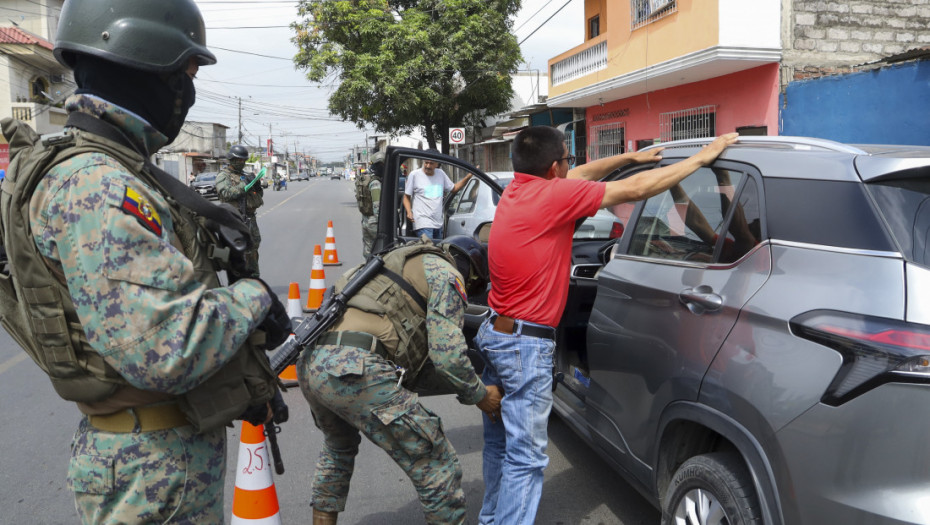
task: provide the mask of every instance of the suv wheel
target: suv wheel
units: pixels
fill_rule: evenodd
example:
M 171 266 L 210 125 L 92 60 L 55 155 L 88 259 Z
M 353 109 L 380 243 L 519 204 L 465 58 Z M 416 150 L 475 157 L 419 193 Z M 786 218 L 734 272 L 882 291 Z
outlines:
M 758 505 L 750 474 L 738 456 L 732 453 L 713 453 L 689 458 L 676 472 L 671 482 L 663 510 L 662 525 L 747 525 L 761 523 Z

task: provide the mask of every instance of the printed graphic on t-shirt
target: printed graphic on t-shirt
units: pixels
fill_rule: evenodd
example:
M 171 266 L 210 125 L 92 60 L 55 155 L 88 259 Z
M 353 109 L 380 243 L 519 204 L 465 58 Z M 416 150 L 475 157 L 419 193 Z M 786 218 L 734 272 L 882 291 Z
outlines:
M 427 198 L 441 198 L 443 195 L 443 188 L 442 184 L 432 184 L 434 185 L 424 186 L 424 196 Z

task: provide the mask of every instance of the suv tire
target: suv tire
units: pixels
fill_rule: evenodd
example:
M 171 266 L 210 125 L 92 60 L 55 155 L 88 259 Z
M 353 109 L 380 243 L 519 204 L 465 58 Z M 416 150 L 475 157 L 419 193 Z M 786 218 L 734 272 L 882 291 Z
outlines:
M 681 465 L 672 479 L 663 510 L 662 525 L 682 524 L 693 525 L 755 525 L 761 523 L 760 512 L 751 477 L 739 456 L 733 453 L 712 453 L 693 457 Z

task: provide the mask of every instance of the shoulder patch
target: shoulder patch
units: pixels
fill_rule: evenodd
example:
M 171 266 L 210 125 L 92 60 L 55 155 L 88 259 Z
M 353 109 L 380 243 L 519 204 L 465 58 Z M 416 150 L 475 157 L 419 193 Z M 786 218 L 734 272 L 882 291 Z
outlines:
M 161 238 L 162 233 L 162 224 L 159 214 L 149 202 L 137 192 L 131 188 L 127 187 L 121 208 L 124 211 L 136 217 L 141 223 Z
M 463 301 L 467 304 L 468 300 L 467 299 L 467 294 L 464 285 L 459 277 L 456 276 L 449 279 L 455 289 L 461 297 Z

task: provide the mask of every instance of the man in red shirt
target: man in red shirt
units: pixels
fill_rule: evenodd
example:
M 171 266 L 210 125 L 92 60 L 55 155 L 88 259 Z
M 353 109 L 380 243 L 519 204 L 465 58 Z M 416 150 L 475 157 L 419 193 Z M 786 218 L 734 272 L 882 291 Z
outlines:
M 495 425 L 484 415 L 483 475 L 486 486 L 479 524 L 533 524 L 543 484 L 543 471 L 547 463 L 547 422 L 552 404 L 552 375 L 555 329 L 564 309 L 568 291 L 571 249 L 575 221 L 593 215 L 601 208 L 648 198 L 672 187 L 700 167 L 712 163 L 725 148 L 736 141 L 736 132 L 719 137 L 697 154 L 681 162 L 646 171 L 616 182 L 593 182 L 625 164 L 661 161 L 661 148 L 600 159 L 569 170 L 574 157 L 567 153 L 564 134 L 552 127 L 537 126 L 522 130 L 513 141 L 514 180 L 505 190 L 498 205 L 489 240 L 489 264 L 492 286 L 488 301 L 493 313 L 482 325 L 475 340 L 485 360 L 484 383 L 502 386 L 505 393 L 501 407 L 502 424 Z

